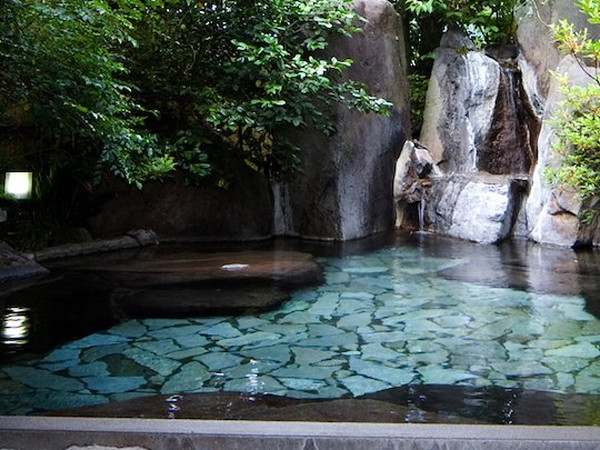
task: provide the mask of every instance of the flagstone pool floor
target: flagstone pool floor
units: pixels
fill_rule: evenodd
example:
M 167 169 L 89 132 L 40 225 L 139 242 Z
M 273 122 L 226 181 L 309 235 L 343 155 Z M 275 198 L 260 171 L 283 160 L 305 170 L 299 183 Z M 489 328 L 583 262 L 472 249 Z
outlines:
M 22 360 L 0 367 L 0 415 L 23 415 L 126 400 L 151 395 L 225 391 L 276 395 L 299 399 L 330 399 L 356 397 L 400 386 L 428 384 L 482 387 L 490 386 L 565 393 L 600 394 L 600 321 L 585 310 L 585 300 L 580 297 L 485 286 L 442 278 L 439 271 L 466 263 L 465 259 L 432 257 L 413 247 L 394 247 L 378 250 L 367 255 L 319 259 L 326 279 L 321 286 L 294 291 L 292 298 L 276 310 L 254 316 L 129 320 L 109 329 L 59 346 L 42 357 Z

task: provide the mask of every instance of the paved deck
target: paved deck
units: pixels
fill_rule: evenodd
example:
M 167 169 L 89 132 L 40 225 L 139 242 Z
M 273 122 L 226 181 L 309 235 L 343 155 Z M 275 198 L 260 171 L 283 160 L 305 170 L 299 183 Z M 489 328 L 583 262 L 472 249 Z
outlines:
M 137 419 L 101 419 L 18 417 L 0 417 L 0 448 L 15 450 L 118 449 L 141 450 L 186 449 L 237 449 L 278 450 L 297 449 L 332 450 L 345 449 L 428 450 L 435 449 L 452 450 L 477 449 L 526 450 L 530 449 L 593 450 L 600 449 L 600 428 L 586 427 L 549 427 L 454 425 L 309 423 L 305 422 L 204 421 Z

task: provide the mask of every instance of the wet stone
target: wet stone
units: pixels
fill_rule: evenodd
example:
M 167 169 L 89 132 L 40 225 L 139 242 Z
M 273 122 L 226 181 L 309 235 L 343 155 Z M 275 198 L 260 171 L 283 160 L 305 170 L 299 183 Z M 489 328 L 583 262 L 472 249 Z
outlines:
M 123 354 L 141 366 L 152 370 L 163 376 L 167 376 L 174 372 L 181 364 L 178 362 L 168 358 L 161 357 L 152 353 L 141 350 L 131 349 L 126 349 Z
M 279 363 L 284 364 L 291 360 L 291 351 L 288 345 L 276 345 L 274 346 L 266 347 L 241 351 L 240 353 L 249 358 L 255 359 L 259 361 L 270 361 Z
M 544 353 L 548 356 L 571 357 L 575 357 L 591 359 L 596 358 L 600 355 L 600 350 L 594 345 L 590 343 L 586 342 L 582 342 L 577 344 L 555 349 L 549 350 Z
M 191 392 L 195 391 L 202 387 L 204 382 L 211 378 L 211 373 L 205 369 L 207 368 L 198 362 L 193 361 L 182 366 L 180 370 L 169 378 L 164 384 L 161 389 L 161 393 L 168 393 Z
M 93 377 L 89 377 L 83 378 L 84 383 L 90 391 L 97 393 L 106 394 L 132 391 L 138 389 L 147 383 L 146 378 L 139 376 L 133 376 L 129 377 L 125 376 L 95 376 Z
M 214 371 L 222 371 L 228 368 L 234 367 L 240 364 L 244 360 L 241 357 L 221 351 L 222 352 L 213 352 L 202 355 L 196 358 L 200 362 L 206 366 L 209 370 Z
M 106 376 L 110 375 L 107 366 L 104 362 L 97 361 L 89 364 L 84 364 L 75 366 L 70 368 L 68 372 L 70 376 L 78 378 L 78 377 L 101 376 Z
M 293 347 L 292 350 L 295 356 L 295 363 L 301 366 L 308 365 L 332 358 L 335 354 L 329 351 L 325 351 L 316 349 L 299 347 Z
M 29 367 L 6 367 L 3 370 L 8 376 L 24 384 L 35 388 L 50 389 L 58 391 L 76 392 L 84 388 L 84 386 L 79 380 L 62 376 L 56 375 L 48 371 Z
M 75 361 L 79 359 L 80 354 L 80 350 L 70 349 L 61 349 L 59 348 L 51 352 L 40 361 L 43 363 L 55 362 L 66 361 Z
M 266 343 L 271 341 L 275 341 L 281 338 L 281 335 L 273 333 L 264 332 L 264 331 L 257 332 L 246 334 L 239 337 L 230 338 L 224 339 L 217 341 L 217 344 L 224 347 L 242 346 L 254 343 Z
M 182 349 L 173 340 L 167 339 L 166 340 L 156 341 L 151 341 L 135 342 L 134 346 L 142 350 L 153 353 L 157 355 L 165 355 Z
M 344 329 L 351 330 L 370 324 L 372 320 L 371 313 L 361 313 L 359 314 L 355 314 L 342 317 L 337 323 L 337 326 Z
M 352 395 L 356 397 L 361 396 L 365 394 L 380 391 L 386 389 L 390 387 L 390 385 L 384 382 L 361 376 L 353 376 L 341 379 L 340 383 L 350 391 Z
M 130 341 L 130 339 L 125 337 L 102 333 L 93 334 L 86 337 L 65 345 L 64 348 L 69 349 L 85 349 L 94 347 L 109 346 L 116 344 L 126 343 Z

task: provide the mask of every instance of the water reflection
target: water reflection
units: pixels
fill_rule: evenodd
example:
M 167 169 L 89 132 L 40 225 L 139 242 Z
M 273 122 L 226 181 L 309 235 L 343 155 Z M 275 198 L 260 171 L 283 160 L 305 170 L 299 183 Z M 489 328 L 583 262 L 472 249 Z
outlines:
M 28 342 L 31 331 L 31 322 L 29 316 L 31 312 L 29 308 L 25 307 L 9 307 L 6 310 L 2 318 L 2 324 L 0 332 L 1 342 L 2 346 L 7 346 L 9 350 L 25 346 Z

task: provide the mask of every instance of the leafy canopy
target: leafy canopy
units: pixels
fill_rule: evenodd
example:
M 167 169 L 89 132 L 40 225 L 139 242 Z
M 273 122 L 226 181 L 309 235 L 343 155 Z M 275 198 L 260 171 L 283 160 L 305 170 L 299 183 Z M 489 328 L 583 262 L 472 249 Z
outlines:
M 349 0 L 275 0 L 271 1 L 221 0 L 202 2 L 187 0 L 0 0 L 0 123 L 30 127 L 35 132 L 40 150 L 53 155 L 64 153 L 84 159 L 87 166 L 108 170 L 139 186 L 144 180 L 159 177 L 179 166 L 198 178 L 207 174 L 212 163 L 227 167 L 230 159 L 240 160 L 268 177 L 276 177 L 293 170 L 298 160 L 297 149 L 283 137 L 286 127 L 303 127 L 311 120 L 329 131 L 326 108 L 337 101 L 364 112 L 386 112 L 390 104 L 367 94 L 365 85 L 341 80 L 340 74 L 353 62 L 322 56 L 331 34 L 348 35 L 357 31 L 357 15 L 349 9 Z

